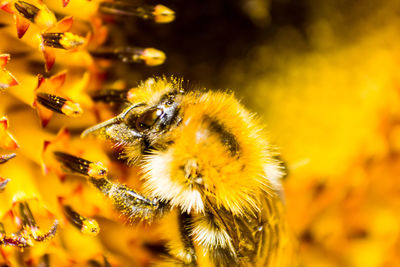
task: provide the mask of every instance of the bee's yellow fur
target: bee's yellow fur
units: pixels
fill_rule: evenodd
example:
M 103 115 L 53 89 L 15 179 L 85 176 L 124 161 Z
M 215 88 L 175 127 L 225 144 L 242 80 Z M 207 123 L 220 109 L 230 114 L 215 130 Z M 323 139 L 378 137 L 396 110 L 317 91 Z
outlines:
M 283 172 L 265 135 L 264 130 L 259 121 L 242 106 L 231 93 L 217 92 L 201 90 L 185 91 L 180 80 L 162 78 L 148 80 L 135 89 L 131 90 L 128 95 L 131 105 L 118 117 L 86 131 L 84 135 L 93 134 L 107 138 L 124 145 L 126 157 L 133 164 L 139 165 L 142 169 L 146 197 L 150 199 L 144 204 L 152 206 L 146 209 L 146 215 L 157 209 L 158 202 L 169 211 L 161 220 L 164 227 L 165 237 L 170 256 L 164 260 L 164 265 L 237 266 L 280 266 L 278 254 L 282 252 L 285 244 L 285 229 L 282 214 L 280 179 Z M 138 217 L 135 206 L 133 210 L 125 213 Z
M 262 134 L 262 130 L 247 111 L 242 107 L 232 95 L 215 92 L 208 92 L 198 97 L 193 93 L 185 97 L 182 102 L 182 107 L 185 111 L 182 120 L 183 130 L 178 127 L 171 134 L 171 139 L 176 140 L 174 144 L 170 146 L 168 150 L 160 152 L 156 151 L 146 158 L 143 165 L 147 173 L 145 177 L 147 190 L 155 196 L 160 196 L 171 201 L 173 205 L 180 206 L 187 212 L 193 210 L 197 213 L 204 212 L 204 204 L 201 198 L 203 193 L 196 189 L 195 180 L 199 178 L 204 185 L 204 193 L 218 207 L 222 206 L 236 215 L 242 214 L 246 211 L 259 210 L 260 201 L 258 195 L 271 191 L 272 183 L 265 172 L 265 168 L 271 168 L 277 164 L 269 155 L 269 145 Z M 240 148 L 236 155 L 232 155 L 222 143 L 218 134 L 210 130 L 209 120 L 213 120 L 229 130 L 235 137 Z M 197 177 L 195 172 L 201 172 L 202 178 Z M 276 167 L 277 172 L 273 173 L 274 176 L 281 175 Z M 275 181 L 277 177 L 270 177 Z

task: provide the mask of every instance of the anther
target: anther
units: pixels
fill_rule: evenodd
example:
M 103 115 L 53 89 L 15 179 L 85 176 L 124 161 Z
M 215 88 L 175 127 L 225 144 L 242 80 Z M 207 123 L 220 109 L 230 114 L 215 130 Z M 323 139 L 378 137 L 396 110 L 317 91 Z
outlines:
M 90 219 L 82 215 L 81 215 L 74 210 L 73 210 L 71 206 L 67 205 L 63 205 L 63 210 L 65 215 L 69 222 L 70 222 L 76 227 L 84 234 L 95 236 L 99 233 L 100 229 L 98 224 L 96 220 L 92 219 Z
M 103 2 L 99 4 L 99 9 L 102 13 L 121 16 L 133 16 L 138 17 L 144 19 L 152 20 L 157 23 L 169 23 L 175 19 L 175 15 L 174 11 L 162 5 L 150 6 L 152 5 L 146 5 L 140 6 L 122 2 Z
M 130 47 L 122 47 L 118 48 L 107 48 L 100 50 L 90 52 L 93 56 L 97 58 L 112 59 L 118 59 L 125 63 L 143 63 L 149 66 L 156 66 L 161 64 L 165 62 L 166 57 L 165 53 L 159 50 L 152 48 Z
M 34 21 L 40 10 L 40 9 L 33 5 L 23 1 L 18 1 L 15 3 L 15 7 L 18 12 L 25 18 L 33 22 L 35 22 Z
M 42 34 L 43 42 L 44 45 L 50 47 L 68 50 L 76 48 L 84 44 L 85 40 L 83 37 L 74 34 L 70 32 L 66 32 L 62 33 L 56 32 L 58 33 L 44 33 Z
M 107 176 L 108 171 L 106 167 L 105 168 L 101 162 L 92 162 L 82 158 L 78 157 L 63 152 L 56 151 L 54 154 L 57 160 L 66 168 L 70 171 L 77 173 L 97 179 L 103 178 Z
M 68 100 L 58 96 L 46 93 L 37 93 L 36 98 L 37 102 L 39 103 L 48 109 L 49 109 L 55 112 L 66 115 L 70 117 L 76 117 L 81 116 L 83 112 L 82 109 L 79 104 Z

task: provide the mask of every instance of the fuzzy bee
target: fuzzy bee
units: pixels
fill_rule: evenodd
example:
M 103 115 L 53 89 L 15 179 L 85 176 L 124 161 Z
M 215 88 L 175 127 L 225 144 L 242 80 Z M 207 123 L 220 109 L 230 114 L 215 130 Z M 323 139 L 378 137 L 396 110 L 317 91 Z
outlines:
M 231 93 L 217 92 L 202 90 L 186 90 L 179 79 L 156 78 L 148 80 L 129 92 L 130 105 L 119 115 L 84 131 L 81 137 L 94 136 L 109 140 L 124 148 L 124 155 L 129 163 L 141 167 L 144 190 L 139 193 L 123 185 L 111 182 L 105 177 L 93 175 L 90 180 L 102 193 L 110 198 L 117 210 L 132 220 L 158 221 L 165 226 L 164 236 L 167 252 L 157 266 L 283 266 L 287 261 L 285 251 L 289 241 L 284 221 L 280 181 L 283 172 L 275 153 L 266 139 L 263 128 L 257 119 L 240 104 Z M 79 162 L 73 156 L 58 153 L 57 158 L 69 168 L 74 169 L 74 162 Z M 90 172 L 90 163 L 86 163 L 86 173 Z

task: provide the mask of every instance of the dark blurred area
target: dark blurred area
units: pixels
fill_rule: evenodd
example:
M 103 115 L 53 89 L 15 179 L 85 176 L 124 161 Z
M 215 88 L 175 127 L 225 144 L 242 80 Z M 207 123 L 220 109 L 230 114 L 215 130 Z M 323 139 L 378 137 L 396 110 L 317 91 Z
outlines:
M 185 1 L 175 0 L 161 2 L 176 12 L 176 19 L 170 24 L 155 24 L 151 22 L 129 17 L 125 17 L 112 26 L 120 30 L 110 31 L 121 36 L 109 39 L 110 43 L 123 40 L 124 44 L 118 43 L 113 44 L 152 47 L 157 48 L 167 53 L 167 61 L 161 66 L 153 67 L 137 64 L 126 65 L 122 63 L 117 67 L 124 71 L 131 72 L 132 82 L 154 75 L 170 75 L 181 76 L 195 83 L 199 83 L 210 88 L 225 88 L 226 81 L 221 72 L 232 59 L 239 59 L 247 57 L 252 48 L 271 40 L 279 28 L 287 26 L 296 27 L 301 33 L 306 25 L 308 9 L 306 1 L 275 0 L 270 2 L 266 1 L 250 1 L 246 0 L 238 1 L 214 1 L 210 0 L 202 1 Z M 249 9 L 263 8 L 262 15 L 252 16 L 251 11 L 245 11 Z M 119 77 L 127 77 L 126 74 Z M 247 5 L 251 6 L 246 9 Z

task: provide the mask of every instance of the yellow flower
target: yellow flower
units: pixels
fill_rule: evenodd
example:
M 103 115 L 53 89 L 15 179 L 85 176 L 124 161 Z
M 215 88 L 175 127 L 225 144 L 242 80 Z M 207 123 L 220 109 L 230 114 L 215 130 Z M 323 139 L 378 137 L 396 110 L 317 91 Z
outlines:
M 151 66 L 162 64 L 166 57 L 162 51 L 152 48 L 130 47 L 99 47 L 107 40 L 107 28 L 103 23 L 100 12 L 107 13 L 105 5 L 95 1 L 59 1 L 48 6 L 40 1 L 7 1 L 0 1 L 1 14 L 0 21 L 2 25 L 16 25 L 17 30 L 7 27 L 0 29 L 0 36 L 3 41 L 0 47 L 0 116 L 0 154 L 0 176 L 0 263 L 16 266 L 28 262 L 35 265 L 50 262 L 57 266 L 83 265 L 89 262 L 122 266 L 129 266 L 148 263 L 151 257 L 144 247 L 145 239 L 158 243 L 158 238 L 152 234 L 144 236 L 143 231 L 131 229 L 105 199 L 82 178 L 66 173 L 55 159 L 53 151 L 70 152 L 98 162 L 88 164 L 88 174 L 99 179 L 107 173 L 105 165 L 113 167 L 111 173 L 123 180 L 135 172 L 118 163 L 111 162 L 99 143 L 80 139 L 76 132 L 114 115 L 112 109 L 93 102 L 91 95 L 105 84 L 103 78 L 111 60 L 141 63 Z M 123 8 L 130 8 L 132 15 L 166 24 L 174 19 L 173 11 L 163 6 L 139 6 L 127 4 Z M 32 70 L 28 64 L 29 60 L 41 63 L 43 67 Z M 108 241 L 115 240 L 117 235 L 119 242 L 110 245 Z M 23 57 L 14 56 L 22 51 L 27 51 Z M 113 5 L 114 12 L 123 7 Z M 32 108 L 38 109 L 39 117 L 35 113 Z M 60 20 L 55 12 L 63 14 Z M 55 74 L 49 72 L 54 69 L 59 71 Z M 117 226 L 122 229 L 114 230 Z

